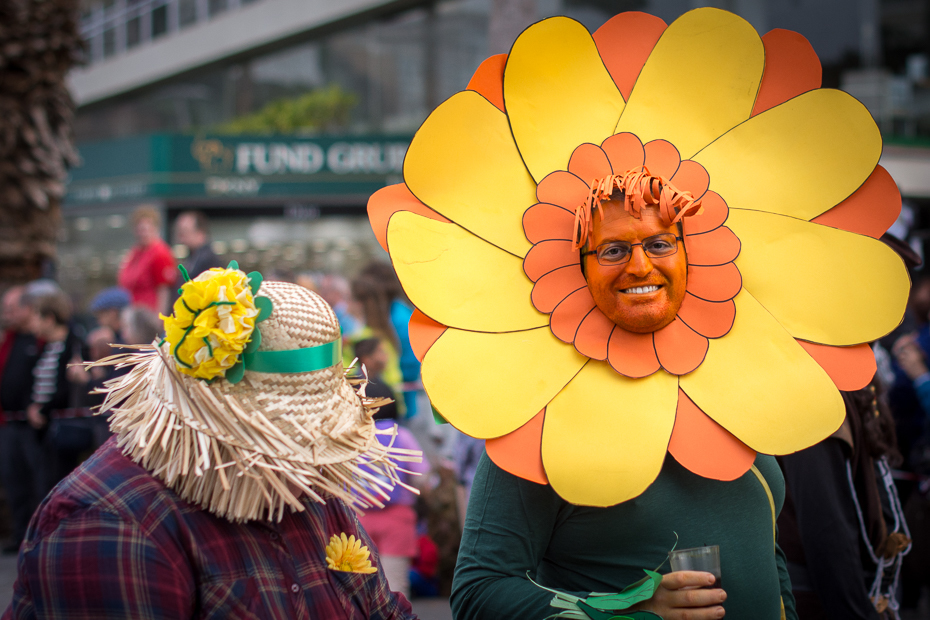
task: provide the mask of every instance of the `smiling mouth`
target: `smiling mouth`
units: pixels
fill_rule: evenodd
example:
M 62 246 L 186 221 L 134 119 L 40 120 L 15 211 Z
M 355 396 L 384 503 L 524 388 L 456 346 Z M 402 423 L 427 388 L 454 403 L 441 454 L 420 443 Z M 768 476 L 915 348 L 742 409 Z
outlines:
M 647 286 L 641 286 L 624 289 L 621 290 L 622 293 L 629 294 L 645 294 L 655 292 L 659 290 L 660 286 L 656 285 L 649 285 Z

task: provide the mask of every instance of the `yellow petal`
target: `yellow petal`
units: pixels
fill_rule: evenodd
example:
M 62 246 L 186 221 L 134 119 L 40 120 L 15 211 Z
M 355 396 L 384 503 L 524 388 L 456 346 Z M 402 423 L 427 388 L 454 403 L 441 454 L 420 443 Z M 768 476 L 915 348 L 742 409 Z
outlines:
M 388 245 L 393 264 L 405 291 L 414 305 L 430 318 L 449 326 L 476 331 L 491 332 L 515 331 L 548 325 L 548 316 L 536 310 L 531 303 L 532 281 L 523 273 L 522 260 L 482 240 L 455 224 L 440 222 L 402 210 L 391 217 L 388 228 Z
M 644 65 L 617 126 L 616 133 L 627 131 L 634 133 L 645 143 L 660 138 L 672 142 L 686 159 L 750 116 L 763 72 L 764 52 L 761 40 L 751 25 L 734 14 L 711 8 L 700 8 L 684 14 L 666 29 Z
M 882 242 L 872 238 L 783 216 L 760 212 L 731 210 L 726 224 L 741 238 L 741 252 L 736 261 L 741 273 L 744 287 L 793 337 L 819 343 L 840 346 L 870 342 L 892 331 L 901 322 L 908 297 L 909 277 L 904 263 L 894 251 Z
M 527 167 L 537 182 L 554 170 L 566 169 L 571 155 L 576 147 L 585 142 L 598 144 L 611 135 L 624 106 L 623 98 L 604 65 L 591 36 L 583 25 L 567 17 L 553 17 L 528 28 L 516 41 L 508 57 L 504 73 L 504 99 L 514 136 Z
M 872 172 L 880 157 L 882 148 L 880 133 L 867 109 L 850 95 L 838 90 L 818 89 L 799 96 L 756 116 L 728 133 L 693 157 L 706 168 L 710 176 L 710 187 L 724 198 L 730 208 L 772 212 L 810 220 L 836 205 L 853 193 Z
M 609 506 L 637 497 L 655 480 L 661 470 L 674 423 L 677 401 L 677 378 L 662 371 L 640 379 L 629 379 L 618 374 L 605 362 L 591 361 L 582 370 L 553 400 L 546 409 L 542 442 L 542 459 L 549 482 L 560 496 L 575 505 Z
M 827 437 L 839 427 L 845 416 L 845 408 L 839 392 L 827 374 L 747 291 L 743 290 L 735 299 L 736 317 L 731 331 L 721 339 L 711 340 L 706 359 L 694 372 L 680 377 L 680 386 L 705 413 L 753 449 L 764 454 L 787 454 L 810 446 Z
M 535 184 L 526 169 L 513 141 L 506 115 L 476 92 L 464 91 L 453 96 L 441 105 L 427 118 L 414 137 L 405 157 L 404 175 L 407 185 L 417 198 L 436 211 L 482 238 L 520 257 L 524 256 L 530 247 L 522 228 L 522 215 L 535 201 Z
M 572 378 L 588 359 L 554 337 L 547 327 L 527 331 L 498 334 L 487 334 L 448 329 L 427 352 L 422 364 L 422 379 L 430 399 L 440 414 L 456 428 L 473 437 L 490 438 L 506 434 L 521 426 L 540 411 Z

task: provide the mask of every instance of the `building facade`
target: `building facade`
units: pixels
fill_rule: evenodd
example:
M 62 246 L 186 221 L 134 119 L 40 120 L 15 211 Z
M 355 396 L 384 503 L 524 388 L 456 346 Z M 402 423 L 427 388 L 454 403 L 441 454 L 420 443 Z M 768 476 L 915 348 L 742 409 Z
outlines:
M 215 251 L 249 268 L 281 271 L 283 275 L 308 271 L 351 274 L 372 258 L 384 258 L 365 219 L 364 208 L 370 193 L 401 178 L 403 155 L 415 130 L 435 106 L 465 86 L 474 70 L 490 54 L 506 52 L 517 35 L 530 24 L 553 14 L 569 15 L 593 31 L 622 10 L 643 10 L 670 22 L 693 7 L 711 5 L 737 12 L 763 33 L 775 27 L 796 30 L 808 37 L 824 64 L 824 85 L 848 89 L 870 107 L 889 144 L 883 162 L 912 201 L 930 198 L 930 150 L 930 113 L 925 102 L 930 14 L 925 2 L 904 0 L 722 0 L 714 3 L 689 0 L 140 0 L 84 0 L 81 28 L 88 42 L 85 65 L 72 73 L 71 86 L 79 107 L 75 128 L 84 166 L 71 171 L 58 273 L 77 293 L 111 285 L 123 253 L 133 243 L 126 216 L 140 203 L 156 204 L 166 216 L 166 234 L 174 217 L 183 210 L 200 209 L 210 217 Z

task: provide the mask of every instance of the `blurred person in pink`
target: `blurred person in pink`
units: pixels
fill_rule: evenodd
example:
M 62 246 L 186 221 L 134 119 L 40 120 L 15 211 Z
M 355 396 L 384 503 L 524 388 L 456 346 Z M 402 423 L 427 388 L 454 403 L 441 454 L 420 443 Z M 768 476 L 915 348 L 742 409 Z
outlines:
M 378 549 L 385 575 L 392 590 L 410 596 L 410 572 L 412 561 L 418 554 L 417 518 L 415 508 L 417 494 L 397 484 L 390 493 L 390 499 L 382 509 L 369 508 L 358 518 Z M 365 395 L 369 398 L 395 398 L 394 391 L 381 380 L 381 374 L 387 365 L 388 357 L 380 338 L 367 338 L 356 343 L 354 353 L 367 372 L 370 381 L 365 388 Z M 392 440 L 394 447 L 415 450 L 422 449 L 409 429 L 398 426 L 396 438 L 386 434 L 376 435 L 382 444 L 389 445 Z M 381 407 L 373 417 L 379 430 L 391 429 L 395 425 L 397 413 L 396 403 L 392 402 Z M 429 465 L 424 458 L 424 462 L 408 464 L 409 470 L 415 474 L 426 474 L 429 470 Z M 420 486 L 422 478 L 406 473 L 401 473 L 400 481 L 409 486 Z
M 132 213 L 132 222 L 137 243 L 129 252 L 118 274 L 118 284 L 130 292 L 132 303 L 145 306 L 157 312 L 169 312 L 170 288 L 176 280 L 176 262 L 169 247 L 160 235 L 161 217 L 158 211 L 150 206 L 141 206 Z

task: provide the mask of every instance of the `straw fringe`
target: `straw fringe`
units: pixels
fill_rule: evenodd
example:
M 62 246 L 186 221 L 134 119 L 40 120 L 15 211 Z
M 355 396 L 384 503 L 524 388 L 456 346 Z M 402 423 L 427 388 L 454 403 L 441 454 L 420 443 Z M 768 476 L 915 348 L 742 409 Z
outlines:
M 295 376 L 253 374 L 235 387 L 220 379 L 211 386 L 178 373 L 167 347 L 152 345 L 125 347 L 136 351 L 108 357 L 92 365 L 131 368 L 128 374 L 109 381 L 101 392 L 107 395 L 98 413 L 112 412 L 109 423 L 123 452 L 155 475 L 185 499 L 235 523 L 259 518 L 280 521 L 286 508 L 297 512 L 305 509 L 298 496 L 301 492 L 321 503 L 328 494 L 360 508 L 381 507 L 395 484 L 414 490 L 399 480 L 401 470 L 395 462 L 420 462 L 420 452 L 382 445 L 374 434 L 396 434 L 396 428 L 378 432 L 370 417 L 389 400 L 364 397 L 364 380 L 351 379 L 361 387 L 357 396 L 342 374 L 341 366 Z M 321 394 L 320 398 L 307 403 L 307 394 Z

